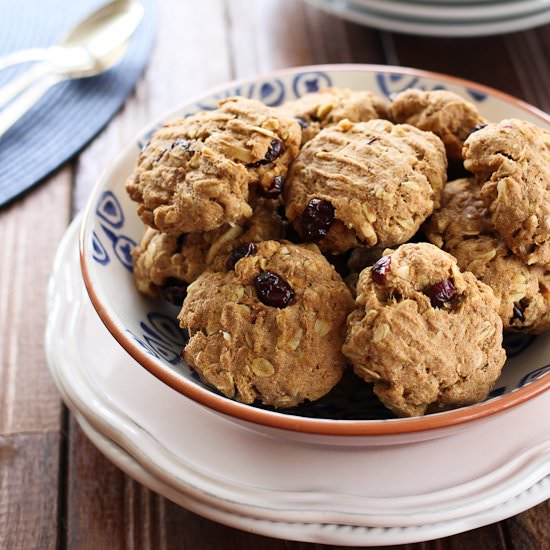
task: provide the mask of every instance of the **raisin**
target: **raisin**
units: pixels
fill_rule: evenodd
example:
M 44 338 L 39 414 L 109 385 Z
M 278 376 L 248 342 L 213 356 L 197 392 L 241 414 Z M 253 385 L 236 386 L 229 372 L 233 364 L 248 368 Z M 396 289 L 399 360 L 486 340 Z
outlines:
M 171 149 L 173 149 L 177 147 L 181 147 L 187 152 L 191 152 L 190 143 L 188 140 L 184 139 L 176 139 L 172 144 L 170 148 Z
M 486 124 L 477 124 L 471 129 L 469 134 L 471 134 L 480 130 L 486 127 L 488 125 Z
M 255 279 L 255 288 L 257 297 L 264 305 L 280 308 L 284 308 L 293 303 L 295 294 L 291 286 L 281 277 L 274 273 L 265 271 L 259 274 Z
M 522 309 L 521 304 L 514 304 L 513 307 L 513 314 L 511 319 L 510 322 L 511 324 L 514 320 L 518 320 L 521 324 L 525 322 L 524 310 Z
M 173 142 L 170 146 L 163 149 L 160 154 L 154 162 L 159 162 L 166 153 L 178 147 L 182 147 L 186 152 L 193 152 L 190 147 L 190 142 L 185 139 L 178 139 Z
M 391 256 L 387 255 L 382 257 L 373 265 L 371 273 L 372 278 L 375 283 L 379 284 L 383 284 L 385 281 L 387 273 L 390 271 L 391 265 Z
M 229 256 L 227 260 L 227 269 L 234 269 L 235 265 L 239 260 L 250 256 L 256 253 L 257 249 L 256 245 L 252 241 L 247 243 L 242 243 L 235 247 Z
M 318 198 L 314 198 L 309 201 L 304 210 L 301 217 L 301 227 L 303 236 L 306 241 L 316 242 L 326 237 L 335 217 L 335 207 L 329 202 Z
M 180 306 L 182 305 L 187 293 L 187 284 L 179 279 L 171 277 L 166 280 L 164 285 L 160 289 L 160 294 L 163 299 L 175 305 Z
M 425 293 L 430 299 L 432 307 L 437 308 L 441 308 L 455 297 L 457 292 L 453 283 L 449 278 L 433 285 L 426 290 Z
M 279 139 L 273 139 L 263 159 L 252 163 L 248 164 L 249 167 L 254 168 L 270 163 L 276 160 L 285 150 L 285 146 L 283 141 Z
M 188 234 L 184 233 L 178 236 L 176 241 L 178 249 L 180 250 L 183 248 L 187 235 Z
M 261 195 L 267 198 L 275 198 L 279 196 L 282 191 L 284 184 L 284 178 L 281 176 L 275 176 L 270 186 L 266 190 L 261 186 L 259 191 Z

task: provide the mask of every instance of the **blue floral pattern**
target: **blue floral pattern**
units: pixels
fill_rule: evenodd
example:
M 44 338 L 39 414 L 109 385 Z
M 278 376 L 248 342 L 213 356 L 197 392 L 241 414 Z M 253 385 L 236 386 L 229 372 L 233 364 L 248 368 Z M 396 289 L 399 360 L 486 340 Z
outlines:
M 215 94 L 209 98 L 199 101 L 188 111 L 178 116 L 185 117 L 195 113 L 200 110 L 214 110 L 221 99 L 234 96 L 241 96 L 260 100 L 269 106 L 277 106 L 289 99 L 299 98 L 307 93 L 316 92 L 325 87 L 333 85 L 333 80 L 327 72 L 321 71 L 308 71 L 294 74 L 290 83 L 286 83 L 281 79 L 276 77 L 257 82 L 237 86 Z M 376 76 L 377 85 L 381 93 L 388 98 L 409 88 L 415 87 L 424 90 L 442 90 L 447 88 L 443 85 L 438 83 L 429 83 L 429 79 L 425 79 L 417 76 L 391 72 L 378 72 Z M 482 102 L 487 98 L 487 94 L 477 89 L 465 88 L 465 92 L 476 102 Z M 161 124 L 153 127 L 138 140 L 137 145 L 140 151 L 147 145 L 151 137 Z
M 93 259 L 102 265 L 107 265 L 110 261 L 110 257 L 100 239 L 95 231 L 92 231 L 92 237 Z
M 550 364 L 539 368 L 529 373 L 523 377 L 517 387 L 522 387 L 527 384 L 537 379 L 550 372 Z
M 105 191 L 100 197 L 96 206 L 95 214 L 100 221 L 99 225 L 110 242 L 114 255 L 125 269 L 131 272 L 133 268 L 131 252 L 137 244 L 134 240 L 118 232 L 123 228 L 125 221 L 125 217 L 120 202 L 112 191 Z M 92 234 L 93 259 L 100 264 L 105 266 L 110 263 L 111 258 L 99 235 L 94 231 Z
M 273 107 L 282 104 L 285 100 L 286 93 L 285 86 L 282 80 L 278 78 L 257 82 L 251 84 L 228 89 L 223 92 L 216 94 L 207 100 L 204 100 L 197 103 L 197 110 L 212 110 L 216 108 L 220 100 L 230 97 L 239 96 L 260 100 L 267 105 Z
M 332 85 L 332 79 L 326 72 L 319 71 L 300 73 L 294 76 L 292 83 L 292 89 L 295 97 L 297 98 L 309 93 L 316 92 L 325 87 Z
M 181 362 L 181 351 L 186 344 L 188 339 L 186 334 L 179 326 L 177 322 L 174 318 L 159 312 L 151 312 L 147 314 L 147 322 L 141 321 L 140 324 L 141 334 L 136 334 L 127 328 L 126 331 L 148 354 L 159 359 L 164 360 L 173 365 L 176 365 Z
M 429 85 L 425 80 L 420 77 L 412 75 L 408 75 L 397 73 L 378 73 L 376 77 L 377 83 L 381 91 L 386 97 L 391 99 L 393 96 L 409 88 L 417 88 L 423 90 L 443 90 L 447 88 L 441 84 L 435 84 Z M 478 90 L 467 88 L 465 90 L 475 102 L 479 102 L 483 101 L 487 98 L 487 94 Z

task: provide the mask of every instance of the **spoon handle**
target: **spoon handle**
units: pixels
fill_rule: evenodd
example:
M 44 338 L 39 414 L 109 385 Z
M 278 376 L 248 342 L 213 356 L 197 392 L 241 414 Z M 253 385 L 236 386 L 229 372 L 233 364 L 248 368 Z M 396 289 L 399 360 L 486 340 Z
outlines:
M 50 65 L 46 63 L 40 63 L 25 71 L 17 76 L 2 87 L 0 89 L 0 111 L 4 108 L 14 99 L 34 82 L 43 77 L 51 71 Z
M 8 54 L 0 58 L 0 71 L 14 65 L 31 62 L 42 61 L 49 59 L 51 53 L 49 48 L 32 48 L 30 49 L 20 50 Z
M 0 114 L 0 138 L 5 134 L 7 130 L 25 114 L 28 110 L 32 108 L 51 87 L 65 79 L 61 76 L 57 75 L 50 75 L 36 81 L 22 93 L 6 108 Z

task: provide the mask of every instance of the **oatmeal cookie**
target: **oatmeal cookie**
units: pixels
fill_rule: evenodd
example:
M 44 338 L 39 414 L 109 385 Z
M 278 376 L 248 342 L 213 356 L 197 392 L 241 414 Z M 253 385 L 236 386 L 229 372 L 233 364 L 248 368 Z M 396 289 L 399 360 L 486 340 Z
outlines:
M 374 391 L 385 406 L 400 416 L 415 416 L 434 411 L 476 403 L 485 399 L 499 375 L 505 360 L 505 353 L 502 347 L 502 323 L 498 314 L 498 301 L 489 287 L 477 280 L 473 274 L 459 270 L 453 257 L 429 243 L 404 244 L 395 251 L 389 250 L 375 265 L 361 272 L 357 286 L 357 309 L 348 316 L 348 333 L 342 350 L 354 366 L 354 372 L 366 381 L 374 383 Z
M 139 157 L 136 168 L 127 181 L 126 188 L 131 198 L 138 203 L 138 214 L 147 225 L 166 233 L 191 233 L 216 229 L 226 223 L 241 223 L 253 214 L 249 199 L 249 185 L 256 186 L 268 194 L 273 193 L 274 188 L 280 187 L 289 165 L 297 154 L 301 137 L 301 131 L 298 123 L 281 115 L 279 111 L 269 108 L 259 101 L 242 98 L 232 98 L 221 101 L 218 109 L 199 113 L 164 125 L 153 136 Z
M 426 91 L 415 89 L 409 89 L 400 93 L 393 99 L 390 109 L 391 117 L 394 122 L 410 124 L 420 129 L 433 132 L 440 137 L 444 144 L 449 161 L 461 161 L 462 145 L 471 131 L 487 122 L 480 114 L 474 105 L 453 92 L 444 90 Z
M 479 187 L 473 178 L 456 180 L 447 184 L 443 191 L 440 209 L 434 213 L 425 226 L 425 232 L 430 241 L 453 255 L 456 259 L 460 268 L 471 272 L 479 279 L 492 288 L 500 303 L 499 312 L 505 329 L 534 333 L 539 333 L 550 329 L 550 265 L 546 269 L 541 266 L 528 265 L 510 251 L 494 228 L 488 211 L 481 200 Z
M 491 124 L 471 134 L 464 144 L 463 154 L 465 168 L 474 174 L 481 189 L 481 197 L 489 211 L 495 228 L 511 250 L 529 264 L 550 265 L 550 132 L 529 122 L 510 118 L 497 124 Z
M 205 272 L 190 286 L 179 317 L 181 326 L 189 331 L 190 339 L 184 350 L 184 359 L 197 371 L 204 382 L 215 387 L 226 396 L 248 404 L 257 400 L 276 407 L 292 407 L 306 400 L 313 401 L 325 395 L 341 378 L 345 365 L 341 349 L 344 338 L 346 316 L 354 305 L 351 295 L 345 284 L 315 245 L 296 245 L 286 242 L 267 241 L 256 244 L 254 250 L 235 262 L 234 268 L 224 272 Z
M 173 234 L 165 234 L 151 228 L 146 229 L 140 244 L 133 252 L 134 277 L 138 291 L 153 297 L 160 295 L 169 299 L 176 287 L 182 288 L 179 294 L 183 296 L 187 284 L 192 282 L 208 267 L 212 269 L 223 269 L 229 260 L 228 256 L 236 246 L 264 240 L 281 239 L 284 234 L 284 225 L 282 219 L 276 212 L 273 201 L 259 200 L 255 208 L 252 217 L 247 219 L 242 226 L 232 226 L 227 224 L 215 230 L 201 233 Z
M 328 87 L 318 92 L 306 94 L 298 99 L 284 103 L 280 109 L 285 116 L 296 119 L 302 128 L 302 145 L 317 135 L 321 129 L 335 124 L 342 120 L 347 119 L 353 122 L 364 122 L 374 119 L 388 119 L 388 102 L 368 91 L 357 91 Z
M 446 180 L 446 159 L 443 144 L 437 136 L 408 125 L 395 125 L 388 121 L 374 120 L 368 122 L 352 123 L 346 120 L 323 130 L 304 146 L 289 173 L 283 193 L 287 216 L 304 240 L 316 242 L 324 251 L 339 253 L 357 247 L 392 246 L 406 241 L 415 234 L 422 223 L 438 204 L 441 190 Z

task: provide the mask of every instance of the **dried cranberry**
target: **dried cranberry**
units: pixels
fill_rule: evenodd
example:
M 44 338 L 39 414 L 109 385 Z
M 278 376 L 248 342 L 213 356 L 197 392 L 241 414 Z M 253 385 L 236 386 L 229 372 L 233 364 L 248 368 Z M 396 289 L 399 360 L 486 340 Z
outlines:
M 300 125 L 302 129 L 307 128 L 309 124 L 308 123 L 304 118 L 300 117 L 295 117 L 296 122 Z
M 335 214 L 335 207 L 329 202 L 318 198 L 314 198 L 309 201 L 304 210 L 301 217 L 301 227 L 303 236 L 306 241 L 315 242 L 319 241 L 326 236 L 334 220 Z
M 154 162 L 159 162 L 162 158 L 169 150 L 171 151 L 177 147 L 181 147 L 187 152 L 193 152 L 190 148 L 190 142 L 185 139 L 176 139 L 170 146 L 163 149 L 160 154 Z
M 488 125 L 486 124 L 477 124 L 471 129 L 470 134 L 471 134 L 484 128 Z
M 276 274 L 271 272 L 266 271 L 259 274 L 255 279 L 255 288 L 257 297 L 264 305 L 280 308 L 284 308 L 293 303 L 295 294 L 292 288 L 286 281 Z
M 382 257 L 373 265 L 371 273 L 372 278 L 376 284 L 383 284 L 385 280 L 387 274 L 390 270 L 391 266 L 391 255 L 387 255 Z
M 441 308 L 455 297 L 457 292 L 453 283 L 449 278 L 433 285 L 426 290 L 425 293 L 430 299 L 432 307 Z
M 284 184 L 284 178 L 281 176 L 275 176 L 270 186 L 266 190 L 262 186 L 259 191 L 261 195 L 267 198 L 275 198 L 279 196 L 283 188 Z
M 187 284 L 183 281 L 176 278 L 171 277 L 166 280 L 164 285 L 160 289 L 160 293 L 162 298 L 167 301 L 175 305 L 181 306 L 182 305 L 187 293 Z
M 180 250 L 183 248 L 187 235 L 188 234 L 184 233 L 178 236 L 176 241 L 178 249 Z
M 250 164 L 247 166 L 254 168 L 270 163 L 277 159 L 285 150 L 285 146 L 283 141 L 279 139 L 273 139 L 263 159 Z
M 187 152 L 191 151 L 190 147 L 190 143 L 188 140 L 184 139 L 176 139 L 171 145 L 170 149 L 173 149 L 177 147 L 181 147 L 182 148 Z
M 239 260 L 250 256 L 256 253 L 257 249 L 256 245 L 252 242 L 247 243 L 242 243 L 235 247 L 229 256 L 227 260 L 227 269 L 234 269 L 235 265 Z
M 517 319 L 520 323 L 524 323 L 525 321 L 524 311 L 521 306 L 521 304 L 514 304 L 513 307 L 513 313 L 512 317 L 510 321 L 511 323 L 515 320 Z

